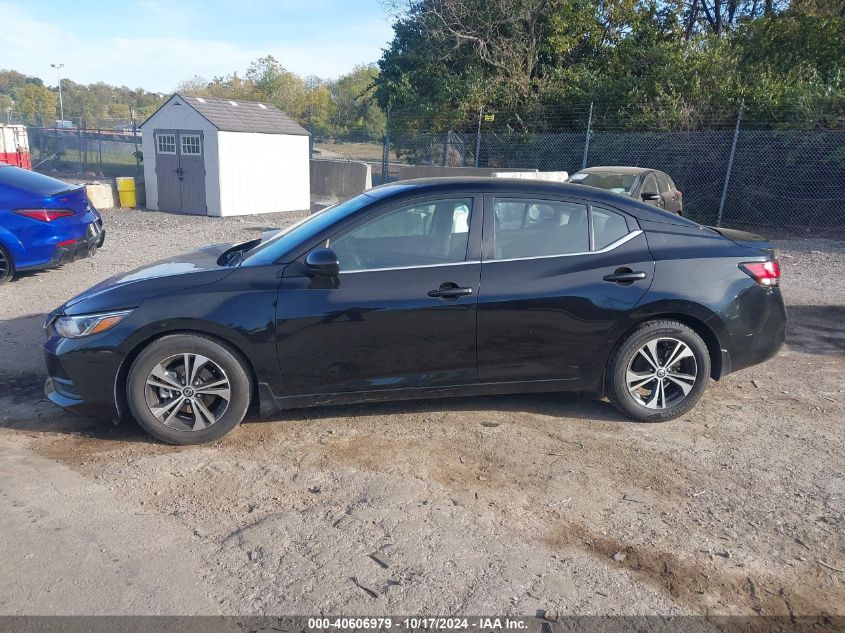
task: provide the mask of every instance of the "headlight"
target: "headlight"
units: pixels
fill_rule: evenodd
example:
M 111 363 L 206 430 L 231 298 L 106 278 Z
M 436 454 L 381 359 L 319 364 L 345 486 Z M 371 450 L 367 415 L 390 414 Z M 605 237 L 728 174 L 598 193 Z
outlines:
M 115 312 L 78 316 L 64 316 L 60 317 L 54 322 L 54 326 L 59 336 L 66 338 L 79 338 L 106 331 L 112 328 L 123 320 L 132 311 Z

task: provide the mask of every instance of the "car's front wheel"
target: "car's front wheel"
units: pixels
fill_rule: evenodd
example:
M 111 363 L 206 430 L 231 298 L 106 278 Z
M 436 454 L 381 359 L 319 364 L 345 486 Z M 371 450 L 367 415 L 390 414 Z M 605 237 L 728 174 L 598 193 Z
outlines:
M 671 320 L 656 320 L 644 323 L 631 333 L 618 347 L 611 358 L 608 369 L 609 383 L 608 394 L 611 401 L 623 414 L 641 421 L 658 422 L 673 419 L 684 414 L 694 406 L 705 390 L 710 373 L 710 357 L 706 344 L 694 330 L 679 322 Z
M 239 424 L 247 412 L 252 392 L 250 376 L 245 362 L 237 351 L 214 339 L 198 334 L 176 334 L 162 337 L 145 348 L 133 362 L 127 378 L 127 398 L 131 412 L 142 427 L 155 437 L 170 444 L 199 444 L 219 439 Z

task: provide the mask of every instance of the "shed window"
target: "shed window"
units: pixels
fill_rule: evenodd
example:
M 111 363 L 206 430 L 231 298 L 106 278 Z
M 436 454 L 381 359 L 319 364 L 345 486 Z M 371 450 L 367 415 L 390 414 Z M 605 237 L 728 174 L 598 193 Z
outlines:
M 181 153 L 184 155 L 200 155 L 201 153 L 200 135 L 181 135 Z
M 161 134 L 157 136 L 157 145 L 158 153 L 163 154 L 176 154 L 176 147 L 175 134 Z

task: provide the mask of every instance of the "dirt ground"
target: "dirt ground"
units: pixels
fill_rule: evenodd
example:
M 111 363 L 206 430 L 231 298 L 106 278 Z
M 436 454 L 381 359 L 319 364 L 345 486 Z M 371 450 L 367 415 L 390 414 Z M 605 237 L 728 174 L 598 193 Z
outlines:
M 562 614 L 737 614 L 796 615 L 845 614 L 845 243 L 814 238 L 779 241 L 790 320 L 787 345 L 775 359 L 712 384 L 698 406 L 682 419 L 658 425 L 634 424 L 607 404 L 572 395 L 531 395 L 437 400 L 290 411 L 271 421 L 249 421 L 219 443 L 200 447 L 170 447 L 152 441 L 135 427 L 69 415 L 43 399 L 40 349 L 44 314 L 84 288 L 110 275 L 201 244 L 254 237 L 262 227 L 281 226 L 297 215 L 214 219 L 125 210 L 105 213 L 108 239 L 98 256 L 52 271 L 25 275 L 0 290 L 0 523 L 5 542 L 0 545 L 0 613 L 456 614 L 461 613 L 533 614 L 552 607 Z M 114 579 L 104 584 L 96 569 Z

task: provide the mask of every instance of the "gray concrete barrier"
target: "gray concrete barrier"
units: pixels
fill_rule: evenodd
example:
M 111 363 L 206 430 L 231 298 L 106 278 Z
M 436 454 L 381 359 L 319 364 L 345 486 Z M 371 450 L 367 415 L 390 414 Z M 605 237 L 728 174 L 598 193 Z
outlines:
M 370 165 L 363 162 L 335 160 L 313 159 L 310 162 L 310 177 L 312 198 L 330 199 L 347 199 L 357 195 L 372 187 L 372 174 Z
M 519 173 L 538 173 L 536 169 L 485 168 L 465 167 L 451 167 L 419 165 L 400 166 L 398 173 L 399 180 L 403 180 L 436 177 L 489 177 L 496 173 L 510 172 Z

